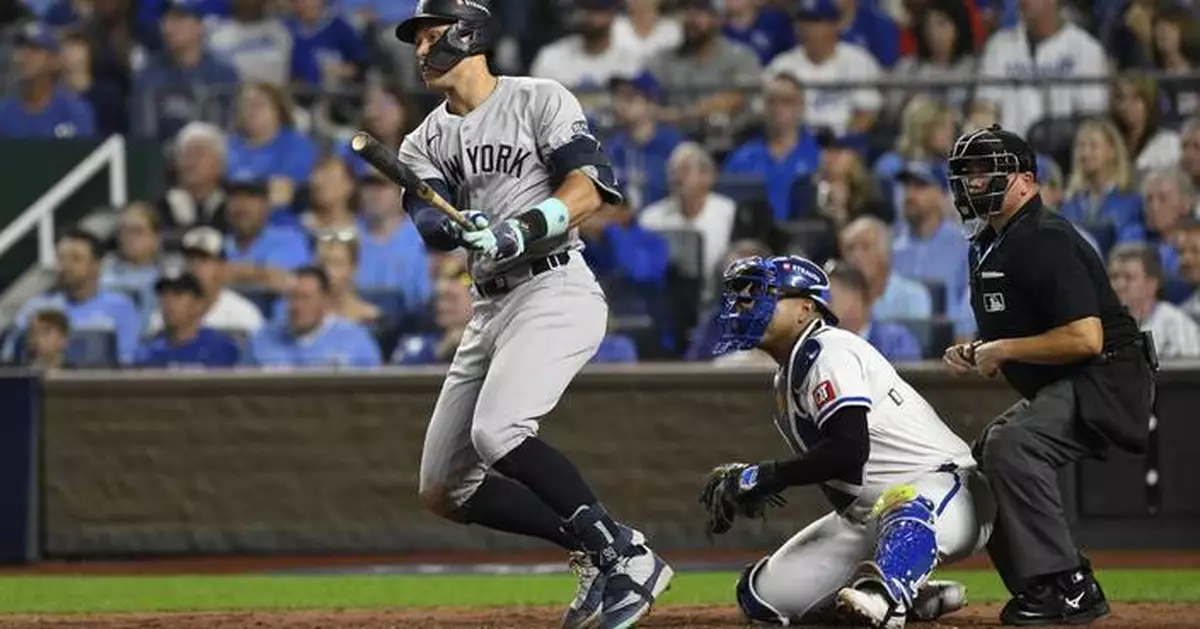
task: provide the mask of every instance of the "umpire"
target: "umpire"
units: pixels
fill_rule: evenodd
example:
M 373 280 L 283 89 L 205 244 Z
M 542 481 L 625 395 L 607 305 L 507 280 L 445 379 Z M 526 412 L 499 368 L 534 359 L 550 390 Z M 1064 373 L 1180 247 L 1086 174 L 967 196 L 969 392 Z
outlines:
M 988 378 L 1000 374 L 1024 398 L 987 427 L 973 449 L 994 494 L 997 512 L 988 552 L 1013 596 L 1000 613 L 1005 625 L 1084 624 L 1109 613 L 1109 605 L 1086 560 L 1075 546 L 1064 515 L 1056 470 L 1114 446 L 1136 453 L 1144 452 L 1153 397 L 1155 362 L 1153 345 L 1114 295 L 1102 260 L 1069 222 L 1043 206 L 1036 180 L 1036 158 L 1030 146 L 1017 135 L 994 126 L 959 137 L 949 159 L 950 181 L 956 205 L 972 242 L 970 258 L 971 305 L 978 324 L 980 341 L 948 348 L 943 359 L 954 373 L 978 372 Z

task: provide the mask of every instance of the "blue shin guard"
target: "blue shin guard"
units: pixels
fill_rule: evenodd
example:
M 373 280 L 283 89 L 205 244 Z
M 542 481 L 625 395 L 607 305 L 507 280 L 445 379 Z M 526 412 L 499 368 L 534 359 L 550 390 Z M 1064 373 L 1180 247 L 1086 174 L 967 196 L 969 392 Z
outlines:
M 878 535 L 874 560 L 864 562 L 854 580 L 853 587 L 868 583 L 881 586 L 894 605 L 905 610 L 910 609 L 919 590 L 938 564 L 939 559 L 935 523 L 935 506 L 929 499 L 922 496 L 910 485 L 891 488 L 881 496 L 872 515 L 878 522 Z

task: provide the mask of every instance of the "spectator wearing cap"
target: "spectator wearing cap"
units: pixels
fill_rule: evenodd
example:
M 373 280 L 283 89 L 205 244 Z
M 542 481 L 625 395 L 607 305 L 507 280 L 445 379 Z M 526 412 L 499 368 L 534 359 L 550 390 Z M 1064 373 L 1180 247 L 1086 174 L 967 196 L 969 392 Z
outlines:
M 914 161 L 924 162 L 943 181 L 949 181 L 946 169 L 946 159 L 956 139 L 956 123 L 953 111 L 941 103 L 927 96 L 919 95 L 910 100 L 905 107 L 900 122 L 900 132 L 893 150 L 883 154 L 876 161 L 872 169 L 874 177 L 886 187 L 896 208 L 901 208 L 904 200 L 904 190 L 897 180 L 899 173 Z
M 285 322 L 270 323 L 251 338 L 245 362 L 251 365 L 267 367 L 346 367 L 355 368 L 378 367 L 382 362 L 379 348 L 366 327 L 333 314 L 330 280 L 322 268 L 306 266 L 296 270 L 295 279 L 287 293 L 287 318 Z
M 163 229 L 187 228 L 198 225 L 210 225 L 223 232 L 228 226 L 225 208 L 227 197 L 223 179 L 226 167 L 228 143 L 224 134 L 217 126 L 207 122 L 193 121 L 184 126 L 176 136 L 170 152 L 175 174 L 175 183 L 155 204 Z
M 32 23 L 27 25 L 17 34 L 16 43 L 17 82 L 15 92 L 0 102 L 0 137 L 15 138 L 60 138 L 91 137 L 95 132 L 94 112 L 86 101 L 57 81 L 59 43 L 54 34 L 43 25 Z
M 1104 251 L 1114 243 L 1140 242 L 1145 240 L 1141 201 L 1136 192 L 1131 191 L 1133 173 L 1126 148 L 1115 125 L 1105 119 L 1091 119 L 1081 124 L 1076 133 L 1072 158 L 1073 164 L 1065 192 L 1066 200 L 1059 211 L 1063 216 L 1093 232 Z
M 1114 248 L 1109 256 L 1108 270 L 1113 289 L 1122 303 L 1138 323 L 1140 328 L 1153 332 L 1155 348 L 1161 360 L 1200 358 L 1200 325 L 1179 307 L 1161 300 L 1164 278 L 1158 254 L 1153 247 L 1139 243 L 1127 243 Z
M 866 280 L 869 302 L 873 304 L 874 315 L 883 320 L 912 319 L 930 319 L 933 314 L 932 299 L 928 290 L 923 284 L 903 276 L 893 266 L 893 243 L 890 230 L 884 222 L 876 218 L 863 216 L 852 221 L 842 229 L 839 235 L 840 251 L 846 262 L 861 272 Z
M 1090 34 L 1065 19 L 1061 12 L 1058 0 L 1020 3 L 1022 21 L 1018 25 L 998 31 L 989 40 L 981 57 L 979 75 L 985 78 L 1029 79 L 1034 77 L 1106 78 L 1109 73 L 1107 55 L 1097 40 Z M 985 85 L 978 88 L 975 99 L 994 109 L 1005 128 L 1025 137 L 1034 123 L 1048 116 L 1062 117 L 1103 112 L 1108 104 L 1108 87 L 1102 81 L 1097 84 L 1041 85 Z
M 73 330 L 110 331 L 115 334 L 118 362 L 128 365 L 132 360 L 141 326 L 141 318 L 132 300 L 123 293 L 103 289 L 100 284 L 102 245 L 94 235 L 78 229 L 70 231 L 59 240 L 56 250 L 58 269 L 56 288 L 52 291 L 29 300 L 17 314 L 14 325 L 18 329 L 25 330 L 33 313 L 49 308 L 61 310 L 65 313 Z M 15 348 L 9 347 L 6 354 L 11 357 Z
M 796 45 L 795 33 L 788 14 L 770 3 L 759 0 L 726 0 L 724 4 L 724 24 L 722 30 L 725 37 L 748 46 L 754 50 L 763 66 L 769 64 L 774 57 Z
M 62 37 L 58 57 L 62 82 L 77 95 L 84 99 L 93 111 L 95 123 L 95 136 L 104 137 L 118 133 L 124 134 L 128 129 L 128 117 L 124 94 L 110 82 L 96 81 L 92 73 L 91 49 L 88 41 L 79 33 L 68 33 Z
M 751 48 L 724 36 L 721 31 L 721 18 L 713 0 L 686 0 L 683 4 L 683 42 L 677 49 L 660 55 L 648 63 L 647 69 L 658 81 L 665 93 L 666 107 L 659 118 L 663 121 L 680 124 L 699 124 L 714 119 L 736 120 L 743 116 L 746 100 L 744 92 L 730 87 L 732 83 L 744 83 L 749 77 L 756 76 L 761 68 L 756 54 Z
M 361 261 L 355 280 L 358 289 L 387 289 L 400 291 L 409 310 L 423 310 L 430 300 L 433 290 L 429 256 L 417 229 L 402 207 L 402 191 L 373 169 L 359 181 L 361 210 L 358 228 Z
M 360 34 L 329 6 L 326 0 L 293 0 L 291 4 L 292 14 L 285 22 L 291 33 L 296 46 L 296 55 L 309 57 L 303 65 L 318 68 L 320 80 L 316 85 L 326 88 L 336 88 L 355 83 L 360 79 L 368 61 L 367 50 Z
M 867 50 L 883 68 L 891 68 L 896 64 L 900 54 L 899 46 L 900 28 L 893 19 L 877 7 L 873 0 L 837 0 L 840 13 L 838 25 L 841 40 Z
M 973 77 L 978 65 L 968 10 L 962 0 L 932 0 L 920 16 L 914 16 L 915 23 L 913 29 L 915 44 L 914 53 L 900 59 L 893 71 L 893 76 L 899 79 L 910 79 L 915 83 L 932 79 L 953 79 L 967 81 Z M 895 89 L 887 91 L 888 110 L 894 112 L 902 109 L 906 101 L 916 93 L 925 93 L 952 110 L 961 112 L 969 100 L 970 90 L 966 87 L 945 87 L 941 88 L 920 86 L 911 90 Z
M 68 354 L 70 331 L 70 323 L 66 314 L 59 309 L 49 308 L 32 313 L 25 338 L 23 365 L 42 370 L 57 370 L 71 367 L 70 358 Z
M 671 153 L 686 137 L 673 126 L 658 120 L 657 109 L 662 98 L 661 89 L 656 79 L 649 72 L 642 72 L 633 77 L 614 77 L 610 83 L 613 96 L 613 108 L 618 128 L 604 144 L 618 180 L 624 183 L 629 206 L 635 212 L 666 197 L 668 193 L 667 185 L 666 164 Z
M 464 263 L 451 263 L 446 266 L 438 277 L 435 286 L 433 302 L 435 332 L 404 335 L 399 339 L 390 359 L 390 363 L 409 366 L 446 364 L 450 362 L 473 315 L 472 279 Z
M 269 205 L 266 181 L 252 177 L 231 179 L 226 185 L 229 196 L 227 209 L 230 232 L 225 238 L 224 250 L 227 263 L 227 277 L 231 283 L 262 287 L 278 293 L 284 292 L 292 280 L 291 271 L 307 263 L 310 257 L 307 237 L 296 227 L 268 224 Z
M 641 60 L 637 50 L 619 46 L 613 36 L 613 25 L 619 9 L 619 0 L 581 0 L 574 5 L 579 13 L 577 33 L 566 36 L 543 47 L 536 56 L 530 68 L 529 74 L 535 77 L 552 79 L 572 90 L 603 88 L 614 76 L 631 76 L 641 68 Z
M 182 250 L 187 272 L 196 278 L 201 288 L 202 322 L 205 327 L 242 334 L 254 333 L 263 326 L 263 315 L 255 305 L 243 296 L 225 287 L 226 266 L 224 255 L 224 236 L 212 227 L 202 226 L 187 231 L 182 238 Z M 161 310 L 156 309 L 152 314 L 147 325 L 147 333 L 154 335 L 163 328 L 163 316 Z
M 883 104 L 882 96 L 877 89 L 866 87 L 851 90 L 822 88 L 823 83 L 851 81 L 868 82 L 877 80 L 880 75 L 880 67 L 870 52 L 854 44 L 840 41 L 839 36 L 840 13 L 834 0 L 801 0 L 795 20 L 800 45 L 776 57 L 767 69 L 769 75 L 783 72 L 792 73 L 806 88 L 806 115 L 809 126 L 827 128 L 837 136 L 864 133 L 872 127 Z
M 240 352 L 235 340 L 226 333 L 205 326 L 203 322 L 205 315 L 204 291 L 197 278 L 186 270 L 171 268 L 164 271 L 155 283 L 155 290 L 160 306 L 164 325 L 162 331 L 142 342 L 138 348 L 134 365 L 140 367 L 170 368 L 183 367 L 231 367 L 238 364 Z
M 313 85 L 320 85 L 320 72 L 311 55 L 302 54 L 287 26 L 280 19 L 267 15 L 267 0 L 231 0 L 231 19 L 220 21 L 207 30 L 207 46 L 217 57 L 235 68 L 242 81 L 260 83 L 282 88 L 293 82 L 306 82 Z
M 839 318 L 838 326 L 859 335 L 874 347 L 891 362 L 920 361 L 923 353 L 915 336 L 901 324 L 876 319 L 872 313 L 871 301 L 866 279 L 860 271 L 844 263 L 834 265 L 830 273 L 830 309 Z
M 159 21 L 162 43 L 162 50 L 150 56 L 144 67 L 135 74 L 130 101 L 130 127 L 136 135 L 161 139 L 173 138 L 183 127 L 205 115 L 203 97 L 212 89 L 231 88 L 239 82 L 238 74 L 232 66 L 216 57 L 206 48 L 200 0 L 169 0 Z M 223 120 L 225 112 L 216 112 Z
M 355 181 L 348 164 L 335 156 L 328 156 L 318 161 L 309 178 L 308 188 L 309 209 L 300 216 L 300 224 L 311 234 L 348 231 L 352 233 L 356 229 L 357 221 L 352 202 L 355 191 Z
M 652 231 L 693 230 L 702 236 L 702 265 L 714 275 L 724 270 L 718 267 L 730 244 L 737 207 L 732 199 L 713 191 L 717 173 L 712 156 L 700 145 L 690 141 L 679 144 L 668 160 L 670 196 L 646 207 L 638 216 L 638 222 L 645 229 Z M 706 282 L 709 292 L 713 288 Z
M 1194 319 L 1200 321 L 1200 221 L 1190 219 L 1180 225 L 1177 240 L 1179 244 L 1179 277 L 1190 287 L 1190 293 L 1180 304 L 1181 308 Z
M 634 51 L 640 64 L 644 64 L 648 60 L 675 48 L 683 41 L 682 29 L 678 21 L 661 13 L 661 0 L 625 0 L 626 13 L 617 15 L 614 21 L 612 31 L 614 44 L 618 47 Z
M 790 219 L 794 206 L 792 194 L 797 180 L 811 176 L 819 168 L 820 150 L 815 137 L 804 124 L 804 89 L 795 77 L 784 72 L 773 76 L 765 82 L 763 97 L 765 104 L 763 133 L 738 147 L 727 157 L 723 167 L 724 174 L 761 176 L 766 186 L 768 200 L 776 219 L 783 221 Z
M 1181 229 L 1192 216 L 1192 208 L 1195 202 L 1196 192 L 1189 178 L 1177 167 L 1151 171 L 1142 180 L 1141 191 L 1145 212 L 1145 226 L 1148 243 L 1158 251 L 1162 268 L 1167 282 L 1163 289 L 1169 288 L 1169 282 L 1177 276 L 1179 269 L 1179 252 L 1178 243 Z
M 1181 145 L 1179 133 L 1161 126 L 1161 97 L 1157 82 L 1144 74 L 1131 72 L 1120 75 L 1113 83 L 1110 115 L 1120 131 L 1133 163 L 1134 170 L 1140 175 L 1155 169 L 1169 168 L 1178 164 L 1181 156 Z
M 264 83 L 245 83 L 239 91 L 236 107 L 237 133 L 230 137 L 227 168 L 229 173 L 245 173 L 258 177 L 269 179 L 269 199 L 272 208 L 285 208 L 291 205 L 298 185 L 306 181 L 317 158 L 317 150 L 312 140 L 294 128 L 291 103 L 286 93 L 274 86 Z
M 927 162 L 917 161 L 909 164 L 897 177 L 904 190 L 902 210 L 903 222 L 907 228 L 896 232 L 892 249 L 892 266 L 895 271 L 906 278 L 936 281 L 944 287 L 947 316 L 954 322 L 957 336 L 965 339 L 975 333 L 973 313 L 969 310 L 968 244 L 956 219 L 952 218 L 951 201 L 947 193 L 946 180 Z
M 103 258 L 100 284 L 106 290 L 122 292 L 132 297 L 143 313 L 147 315 L 153 311 L 155 306 L 154 282 L 157 278 L 161 245 L 157 214 L 154 207 L 140 200 L 129 205 L 121 213 L 117 236 L 117 250 Z
M 414 119 L 419 115 L 415 104 L 411 98 L 398 90 L 378 84 L 372 84 L 367 87 L 364 98 L 362 128 L 383 145 L 397 154 L 402 140 L 413 127 Z M 333 152 L 350 165 L 356 178 L 366 175 L 372 168 L 369 164 L 352 151 L 348 138 L 335 145 Z

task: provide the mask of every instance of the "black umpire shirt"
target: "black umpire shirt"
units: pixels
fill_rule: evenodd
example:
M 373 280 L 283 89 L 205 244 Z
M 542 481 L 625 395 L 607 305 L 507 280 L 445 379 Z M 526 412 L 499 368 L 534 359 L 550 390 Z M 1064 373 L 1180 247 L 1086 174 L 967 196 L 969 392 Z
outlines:
M 1111 286 L 1105 266 L 1098 254 L 1067 220 L 1045 208 L 1040 196 L 1035 196 L 1012 217 L 998 233 L 988 225 L 973 244 L 970 253 L 971 277 L 971 301 L 981 341 L 1034 336 L 1083 318 L 1099 317 L 1103 326 L 1105 352 L 1132 346 L 1140 338 L 1136 322 L 1119 301 Z M 1011 361 L 1004 363 L 1001 370 L 1006 380 L 1026 399 L 1032 399 L 1041 388 L 1059 380 L 1078 376 L 1094 359 L 1086 359 L 1075 363 L 1060 365 L 1041 365 Z

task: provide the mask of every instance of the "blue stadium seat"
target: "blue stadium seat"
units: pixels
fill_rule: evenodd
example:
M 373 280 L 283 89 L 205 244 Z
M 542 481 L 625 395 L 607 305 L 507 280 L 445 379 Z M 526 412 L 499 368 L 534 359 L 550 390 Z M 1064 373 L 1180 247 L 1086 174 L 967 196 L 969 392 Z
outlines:
M 827 220 L 820 218 L 806 218 L 786 222 L 779 225 L 781 229 L 788 237 L 787 253 L 804 255 L 817 260 L 822 257 L 822 252 L 828 248 L 827 244 L 833 236 L 831 226 Z
M 243 296 L 258 308 L 265 318 L 270 320 L 274 313 L 274 304 L 278 297 L 276 293 L 264 287 L 248 286 L 234 286 L 232 289 Z
M 767 193 L 764 179 L 760 175 L 723 174 L 718 177 L 714 187 L 714 192 L 727 196 L 739 204 L 749 201 L 766 198 Z
M 690 278 L 701 278 L 707 276 L 709 270 L 704 268 L 704 237 L 700 232 L 693 230 L 667 230 L 656 232 L 667 241 L 670 254 L 670 264 L 680 275 Z
M 117 347 L 115 331 L 109 330 L 100 330 L 78 329 L 71 332 L 68 342 L 67 356 L 72 365 L 81 368 L 109 368 L 117 365 Z
M 933 314 L 936 316 L 942 316 L 946 314 L 947 308 L 947 292 L 945 284 L 940 280 L 921 278 L 914 278 L 926 287 L 931 296 L 933 308 Z
M 1037 152 L 1047 154 L 1067 171 L 1072 163 L 1073 146 L 1077 128 L 1086 116 L 1046 117 L 1033 124 L 1026 135 L 1026 139 Z
M 1076 222 L 1077 226 L 1083 229 L 1094 238 L 1100 250 L 1102 256 L 1106 256 L 1115 244 L 1117 235 L 1115 226 L 1111 221 L 1104 219 L 1098 219 L 1096 220 Z
M 368 288 L 359 290 L 359 296 L 364 300 L 378 307 L 383 313 L 383 320 L 394 323 L 404 317 L 407 311 L 407 306 L 404 294 L 398 290 L 386 288 Z
M 928 359 L 939 358 L 943 353 L 954 341 L 954 330 L 953 323 L 945 317 L 935 317 L 931 319 L 894 319 L 893 322 L 904 326 L 915 336 L 921 349 L 923 358 Z
M 816 198 L 816 186 L 812 177 L 802 177 L 795 180 L 790 191 L 790 199 L 789 218 L 796 219 L 808 218 L 815 216 Z

